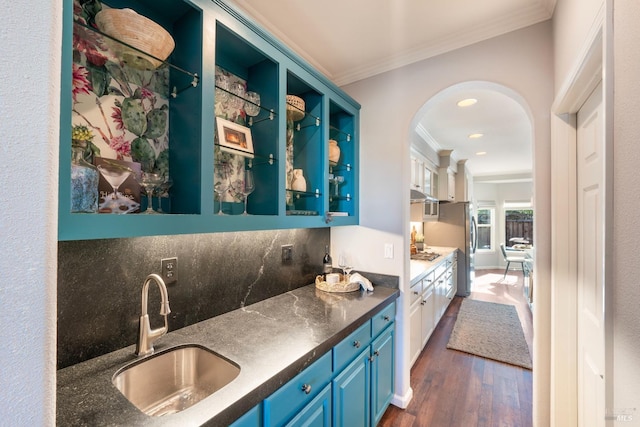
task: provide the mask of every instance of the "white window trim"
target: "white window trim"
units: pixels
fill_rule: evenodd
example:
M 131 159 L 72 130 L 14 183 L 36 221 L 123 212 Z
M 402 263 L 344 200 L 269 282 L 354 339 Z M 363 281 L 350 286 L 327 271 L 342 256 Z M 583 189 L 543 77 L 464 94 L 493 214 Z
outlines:
M 478 211 L 483 210 L 491 210 L 491 224 L 482 225 L 478 223 L 477 224 L 478 229 L 483 228 L 491 228 L 490 237 L 490 249 L 481 249 L 479 246 L 476 250 L 476 253 L 489 254 L 496 252 L 495 238 L 496 228 L 495 224 L 496 216 L 496 205 L 482 205 L 478 207 Z

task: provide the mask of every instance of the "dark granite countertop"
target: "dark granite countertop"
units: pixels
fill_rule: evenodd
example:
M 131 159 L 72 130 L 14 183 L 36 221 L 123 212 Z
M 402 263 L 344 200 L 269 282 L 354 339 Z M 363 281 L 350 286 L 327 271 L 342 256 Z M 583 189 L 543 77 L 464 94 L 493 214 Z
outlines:
M 180 344 L 193 343 L 202 345 L 237 363 L 242 368 L 239 376 L 227 386 L 195 405 L 179 413 L 160 417 L 147 416 L 134 407 L 111 383 L 112 376 L 119 368 L 137 360 L 133 353 L 135 345 L 57 371 L 57 425 L 62 426 L 193 426 L 206 425 L 227 426 L 324 354 L 373 315 L 398 297 L 399 290 L 377 285 L 373 293 L 356 292 L 341 294 L 331 294 L 316 290 L 314 285 L 309 285 L 263 301 L 169 333 L 157 341 L 155 347 L 156 353 Z

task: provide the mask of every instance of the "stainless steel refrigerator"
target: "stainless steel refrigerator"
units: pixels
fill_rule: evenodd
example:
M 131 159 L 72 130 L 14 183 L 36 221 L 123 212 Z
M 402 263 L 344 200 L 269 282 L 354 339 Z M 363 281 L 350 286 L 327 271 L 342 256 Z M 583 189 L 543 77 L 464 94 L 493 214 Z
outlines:
M 469 296 L 474 276 L 474 256 L 477 245 L 477 226 L 472 206 L 469 202 L 455 202 L 451 203 L 440 203 L 438 221 L 424 222 L 425 245 L 430 246 L 458 247 L 457 280 L 457 296 Z

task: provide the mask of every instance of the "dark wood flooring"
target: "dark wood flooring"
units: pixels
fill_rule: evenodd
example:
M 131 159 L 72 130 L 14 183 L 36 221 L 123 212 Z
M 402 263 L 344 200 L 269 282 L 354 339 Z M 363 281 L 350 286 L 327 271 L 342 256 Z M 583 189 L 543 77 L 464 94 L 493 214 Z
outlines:
M 532 426 L 532 371 L 445 348 L 463 298 L 455 297 L 411 370 L 410 381 L 414 396 L 405 410 L 390 406 L 379 423 L 382 427 L 525 427 Z M 533 336 L 531 313 L 523 295 L 523 280 L 521 272 L 510 271 L 506 278 L 502 279 L 504 271 L 494 270 L 476 271 L 476 279 L 470 298 L 481 300 L 515 305 L 519 315 L 530 350 Z

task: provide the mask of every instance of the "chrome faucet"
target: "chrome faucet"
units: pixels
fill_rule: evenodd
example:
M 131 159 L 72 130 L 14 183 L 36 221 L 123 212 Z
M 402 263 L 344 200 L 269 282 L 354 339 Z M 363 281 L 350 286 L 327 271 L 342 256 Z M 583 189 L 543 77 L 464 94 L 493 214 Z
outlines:
M 170 312 L 167 288 L 162 278 L 157 274 L 149 274 L 144 283 L 142 289 L 142 312 L 139 321 L 139 334 L 135 354 L 138 356 L 144 356 L 154 353 L 153 343 L 158 339 L 167 333 L 168 329 L 167 316 Z M 160 315 L 164 316 L 164 327 L 151 330 L 147 309 L 148 301 L 148 289 L 151 281 L 155 281 L 160 291 L 161 299 Z

